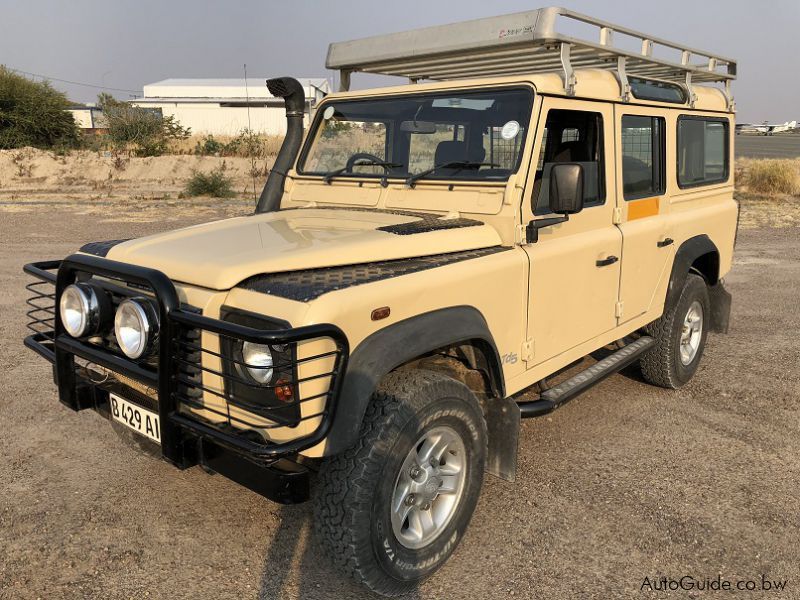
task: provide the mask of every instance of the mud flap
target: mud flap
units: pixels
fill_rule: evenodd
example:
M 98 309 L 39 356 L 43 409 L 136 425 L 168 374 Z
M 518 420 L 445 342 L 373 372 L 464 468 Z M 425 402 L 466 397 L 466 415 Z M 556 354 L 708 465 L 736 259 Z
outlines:
M 486 466 L 486 471 L 492 475 L 509 482 L 515 482 L 520 424 L 520 410 L 517 402 L 510 398 L 501 399 L 493 398 L 483 403 L 488 435 L 488 448 Z
M 708 290 L 711 307 L 711 314 L 709 330 L 716 333 L 728 333 L 732 300 L 732 295 L 724 288 L 722 279 L 715 285 L 709 286 Z

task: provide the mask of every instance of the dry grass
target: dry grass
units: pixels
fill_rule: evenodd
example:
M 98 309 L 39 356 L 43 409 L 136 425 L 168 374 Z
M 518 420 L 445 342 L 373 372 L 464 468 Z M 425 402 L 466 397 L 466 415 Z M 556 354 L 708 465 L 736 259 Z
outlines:
M 220 146 L 224 148 L 231 148 L 237 146 L 231 142 L 234 142 L 242 136 L 232 136 L 222 135 L 210 136 L 207 134 L 195 134 L 185 139 L 172 142 L 169 147 L 169 154 L 186 155 L 192 155 L 197 154 L 198 147 L 203 148 L 207 141 L 210 137 Z M 277 155 L 283 141 L 283 136 L 277 135 L 256 135 L 252 136 L 259 142 L 264 156 L 273 157 Z M 245 148 L 241 146 L 241 151 L 234 151 L 229 154 L 225 152 L 219 154 L 229 156 L 237 156 L 245 158 L 250 157 Z
M 740 205 L 740 228 L 746 229 L 762 227 L 800 227 L 800 159 L 790 160 L 764 159 L 739 159 L 736 163 L 736 198 Z
M 800 160 L 754 159 L 740 159 L 737 163 L 737 186 L 752 194 L 786 195 L 793 196 L 800 195 Z

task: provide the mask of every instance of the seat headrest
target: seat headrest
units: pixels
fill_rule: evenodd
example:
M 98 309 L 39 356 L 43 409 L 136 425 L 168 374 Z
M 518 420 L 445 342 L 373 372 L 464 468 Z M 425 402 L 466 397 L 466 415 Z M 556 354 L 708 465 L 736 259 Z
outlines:
M 434 160 L 435 164 L 440 164 L 459 161 L 482 162 L 485 156 L 485 150 L 481 147 L 474 147 L 468 152 L 467 142 L 463 141 L 443 141 L 438 144 L 435 151 L 435 156 Z
M 553 162 L 587 162 L 591 160 L 589 151 L 585 142 L 579 141 L 567 141 L 560 144 L 553 158 Z

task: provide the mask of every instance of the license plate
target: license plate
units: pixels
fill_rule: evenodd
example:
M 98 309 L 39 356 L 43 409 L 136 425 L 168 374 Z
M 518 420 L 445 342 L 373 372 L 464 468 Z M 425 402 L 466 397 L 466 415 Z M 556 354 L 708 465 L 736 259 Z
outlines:
M 109 395 L 111 415 L 114 420 L 124 425 L 142 435 L 160 444 L 160 426 L 158 414 L 145 409 L 122 398 L 114 394 Z

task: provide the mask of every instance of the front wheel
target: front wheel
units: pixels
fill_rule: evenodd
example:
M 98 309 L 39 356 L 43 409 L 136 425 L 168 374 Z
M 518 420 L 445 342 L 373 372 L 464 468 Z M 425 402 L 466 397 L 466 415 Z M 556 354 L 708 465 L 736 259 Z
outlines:
M 341 454 L 327 459 L 321 468 L 315 491 L 315 523 L 317 532 L 329 555 L 348 574 L 378 593 L 392 596 L 409 592 L 446 561 L 462 538 L 476 505 L 482 484 L 486 450 L 486 427 L 478 401 L 469 389 L 459 382 L 436 372 L 417 370 L 395 372 L 386 377 L 370 402 L 357 444 Z
M 706 343 L 708 321 L 710 317 L 710 304 L 707 285 L 704 278 L 690 272 L 687 277 L 680 296 L 674 306 L 668 308 L 662 317 L 645 328 L 646 333 L 654 338 L 656 345 L 641 358 L 640 363 L 642 374 L 649 383 L 663 387 L 676 389 L 689 381 L 697 369 Z

